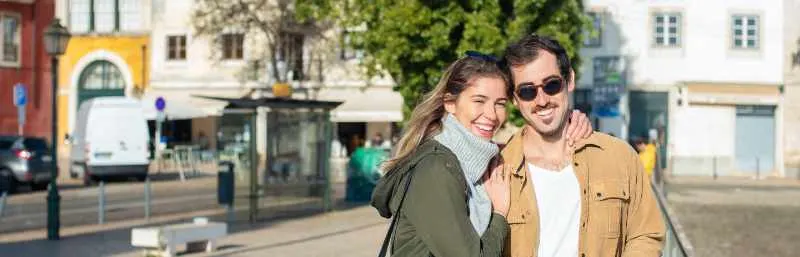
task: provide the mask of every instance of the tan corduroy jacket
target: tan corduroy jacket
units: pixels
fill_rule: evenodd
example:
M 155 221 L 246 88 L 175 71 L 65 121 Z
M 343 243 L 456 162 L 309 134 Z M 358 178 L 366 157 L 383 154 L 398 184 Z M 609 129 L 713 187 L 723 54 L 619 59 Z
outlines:
M 578 257 L 608 257 L 612 256 L 639 257 L 660 256 L 664 238 L 664 224 L 649 182 L 637 155 L 626 142 L 598 132 L 577 143 L 573 156 L 573 163 L 576 175 L 580 184 L 581 196 L 581 213 Z M 504 250 L 504 256 L 525 257 L 537 257 L 539 238 L 545 236 L 539 234 L 539 218 L 534 188 L 529 178 L 529 172 L 524 164 L 522 130 L 519 130 L 508 142 L 501 152 L 504 162 L 504 172 L 510 172 L 511 203 L 507 219 L 510 226 L 510 237 Z

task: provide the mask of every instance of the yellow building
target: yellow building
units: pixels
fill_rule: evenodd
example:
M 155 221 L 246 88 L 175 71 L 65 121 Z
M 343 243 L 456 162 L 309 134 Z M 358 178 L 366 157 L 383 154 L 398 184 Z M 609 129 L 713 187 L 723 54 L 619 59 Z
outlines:
M 57 1 L 57 15 L 67 23 L 72 35 L 65 54 L 61 56 L 59 65 L 58 114 L 58 142 L 62 142 L 66 135 L 71 133 L 74 128 L 77 111 L 82 101 L 101 96 L 140 96 L 149 80 L 147 67 L 150 39 L 147 21 L 149 1 L 145 0 L 122 1 L 106 0 L 96 0 L 92 1 L 78 0 L 66 1 Z M 69 150 L 61 143 L 60 150 Z

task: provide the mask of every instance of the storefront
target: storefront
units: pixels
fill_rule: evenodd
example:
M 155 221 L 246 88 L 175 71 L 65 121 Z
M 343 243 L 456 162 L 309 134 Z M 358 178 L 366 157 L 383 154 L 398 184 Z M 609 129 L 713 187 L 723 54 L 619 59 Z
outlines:
M 735 176 L 759 177 L 776 176 L 783 176 L 783 165 L 776 165 L 783 163 L 781 123 L 782 112 L 779 85 L 750 85 L 695 83 L 689 83 L 681 88 L 672 106 L 671 115 L 670 141 L 672 146 L 671 157 L 672 170 L 678 175 Z

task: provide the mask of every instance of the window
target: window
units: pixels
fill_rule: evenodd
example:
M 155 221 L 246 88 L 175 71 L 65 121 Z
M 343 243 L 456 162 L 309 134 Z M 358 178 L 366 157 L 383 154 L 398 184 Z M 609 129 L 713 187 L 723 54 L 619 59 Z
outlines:
M 20 64 L 21 42 L 20 43 L 21 37 L 20 33 L 21 27 L 20 20 L 20 16 L 0 13 L 0 39 L 2 40 L 0 44 L 0 64 L 17 66 Z
M 758 16 L 752 15 L 734 15 L 732 21 L 732 45 L 734 49 L 755 49 L 759 48 L 759 35 Z
M 79 33 L 99 32 L 104 33 L 108 33 L 118 31 L 137 31 L 141 29 L 141 7 L 140 0 L 71 0 L 69 6 L 69 27 L 72 32 Z
M 226 34 L 222 35 L 223 59 L 232 60 L 239 60 L 243 59 L 244 34 Z
M 167 60 L 186 60 L 186 38 L 185 34 L 180 36 L 167 36 Z
M 142 21 L 140 13 L 140 0 L 118 0 L 118 26 L 119 30 L 124 31 L 136 31 L 141 30 Z
M 681 45 L 681 15 L 678 13 L 655 13 L 653 17 L 654 31 L 654 46 L 671 47 L 676 47 Z
M 304 80 L 304 50 L 303 52 L 305 40 L 304 35 L 290 32 L 282 32 L 280 39 L 278 58 L 280 61 L 284 61 L 287 65 L 289 73 L 291 72 L 290 80 Z
M 69 28 L 74 32 L 90 32 L 91 30 L 90 26 L 91 22 L 90 22 L 92 10 L 91 4 L 91 0 L 71 0 L 69 8 L 70 12 L 69 23 L 70 24 Z
M 359 59 L 363 58 L 363 50 L 359 49 L 355 49 L 352 42 L 351 35 L 354 32 L 344 31 L 342 36 L 340 50 L 340 59 L 343 60 Z
M 95 61 L 82 71 L 79 80 L 80 89 L 93 90 L 118 89 L 125 89 L 125 84 L 122 74 L 118 68 L 113 64 L 107 61 Z
M 602 44 L 602 13 L 594 12 L 590 12 L 586 15 L 588 15 L 592 23 L 593 30 L 589 31 L 584 31 L 584 46 L 591 47 L 600 47 Z
M 106 32 L 106 33 L 115 31 L 118 27 L 116 23 L 116 0 L 94 0 L 90 3 L 94 4 L 93 8 L 94 22 L 94 31 L 99 32 Z

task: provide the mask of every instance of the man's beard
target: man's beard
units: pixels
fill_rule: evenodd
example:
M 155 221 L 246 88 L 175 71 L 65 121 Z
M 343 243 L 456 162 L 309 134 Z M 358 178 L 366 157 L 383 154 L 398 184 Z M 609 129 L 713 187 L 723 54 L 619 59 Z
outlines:
M 531 126 L 542 138 L 552 140 L 560 139 L 565 128 L 568 123 L 568 118 L 569 111 L 565 110 L 561 116 L 560 114 L 560 120 L 555 121 L 560 123 L 558 125 L 555 129 L 548 131 L 543 131 L 534 124 L 531 124 Z

